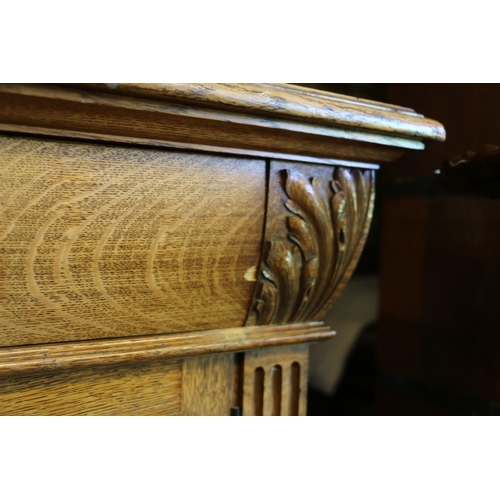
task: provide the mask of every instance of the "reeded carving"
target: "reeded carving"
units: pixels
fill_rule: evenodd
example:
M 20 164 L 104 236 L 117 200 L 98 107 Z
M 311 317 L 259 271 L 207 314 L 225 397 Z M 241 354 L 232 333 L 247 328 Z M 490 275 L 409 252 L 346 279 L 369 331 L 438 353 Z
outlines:
M 316 177 L 310 178 L 296 170 L 286 169 L 285 192 L 288 198 L 283 207 L 286 212 L 286 237 L 276 239 L 267 234 L 255 298 L 247 321 L 248 325 L 280 324 L 306 321 L 315 317 L 323 308 L 345 275 L 360 243 L 364 240 L 370 223 L 374 197 L 374 171 L 368 170 L 337 168 L 327 190 Z
M 307 344 L 292 346 L 251 350 L 244 353 L 243 370 L 242 412 L 243 416 L 300 416 L 305 415 L 307 410 L 307 381 L 309 348 Z

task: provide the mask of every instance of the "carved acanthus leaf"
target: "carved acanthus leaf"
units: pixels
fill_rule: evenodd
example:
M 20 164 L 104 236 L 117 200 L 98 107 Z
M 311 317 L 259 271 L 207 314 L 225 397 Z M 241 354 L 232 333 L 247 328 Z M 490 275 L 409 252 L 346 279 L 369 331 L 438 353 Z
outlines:
M 286 170 L 285 192 L 288 198 L 284 204 L 286 212 L 286 238 L 275 239 L 267 236 L 255 298 L 247 324 L 275 324 L 307 321 L 314 318 L 320 312 L 343 278 L 368 228 L 373 207 L 374 181 L 373 171 L 350 170 L 339 167 L 335 172 L 327 192 L 317 178 L 309 179 L 297 170 Z

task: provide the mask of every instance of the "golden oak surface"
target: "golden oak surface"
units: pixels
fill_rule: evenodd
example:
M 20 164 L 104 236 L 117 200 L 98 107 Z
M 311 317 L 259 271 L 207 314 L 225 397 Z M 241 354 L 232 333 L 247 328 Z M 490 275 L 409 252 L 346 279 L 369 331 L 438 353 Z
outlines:
M 239 403 L 238 399 L 239 369 L 237 354 L 219 354 L 210 356 L 188 357 L 183 360 L 182 397 L 182 414 L 186 416 L 195 416 L 199 415 L 212 416 L 226 416 L 231 414 L 231 408 L 237 407 Z
M 0 266 L 0 345 L 14 345 L 243 326 L 254 286 L 245 276 L 247 270 L 258 265 L 263 224 L 265 193 L 265 166 L 263 160 L 248 160 L 56 141 L 7 137 L 0 137 L 0 184 L 2 188 L 0 231 L 2 260 Z
M 181 384 L 182 376 L 180 360 L 174 361 L 70 371 L 59 370 L 53 373 L 0 378 L 0 414 L 5 415 L 107 415 L 111 416 L 128 415 L 181 415 Z

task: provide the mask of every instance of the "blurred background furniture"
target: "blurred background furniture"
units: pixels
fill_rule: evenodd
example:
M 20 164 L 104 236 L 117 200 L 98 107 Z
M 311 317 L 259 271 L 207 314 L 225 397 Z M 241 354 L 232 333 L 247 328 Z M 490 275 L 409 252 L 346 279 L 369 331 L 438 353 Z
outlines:
M 498 256 L 500 252 L 500 207 L 497 195 L 496 145 L 500 136 L 500 84 L 320 84 L 321 88 L 367 98 L 397 102 L 417 109 L 443 123 L 447 131 L 447 142 L 430 144 L 422 154 L 409 153 L 403 158 L 385 166 L 378 174 L 377 197 L 372 227 L 363 256 L 352 280 L 369 278 L 378 279 L 381 288 L 370 299 L 379 301 L 376 323 L 355 333 L 356 340 L 343 357 L 345 367 L 334 394 L 329 396 L 316 384 L 310 391 L 313 414 L 480 415 L 498 414 L 500 410 L 500 353 L 499 346 L 500 318 L 497 305 L 500 301 L 500 270 Z M 312 348 L 312 364 L 321 353 L 319 349 Z M 331 311 L 332 321 L 339 301 Z M 334 350 L 336 338 L 328 342 Z
M 500 136 L 500 84 L 436 84 L 428 85 L 406 84 L 388 84 L 387 97 L 408 106 L 414 106 L 440 120 L 448 130 L 446 143 L 432 145 L 418 157 L 409 153 L 403 163 L 399 160 L 384 170 L 388 193 L 383 199 L 381 287 L 380 319 L 378 337 L 378 357 L 379 379 L 377 397 L 377 412 L 384 414 L 498 414 L 500 406 L 500 289 L 500 201 L 464 192 L 459 194 L 444 187 L 433 175 L 445 161 L 466 150 L 478 151 L 483 144 L 497 144 Z

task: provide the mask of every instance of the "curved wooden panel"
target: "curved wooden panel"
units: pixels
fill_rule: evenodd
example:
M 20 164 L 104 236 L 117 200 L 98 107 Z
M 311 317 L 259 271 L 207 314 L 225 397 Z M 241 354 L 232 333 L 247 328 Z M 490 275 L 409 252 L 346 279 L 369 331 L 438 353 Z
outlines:
M 5 346 L 70 340 L 92 339 L 242 326 L 255 288 L 247 271 L 258 266 L 262 239 L 265 195 L 265 161 L 166 152 L 65 142 L 6 137 L 0 137 L 0 343 Z

